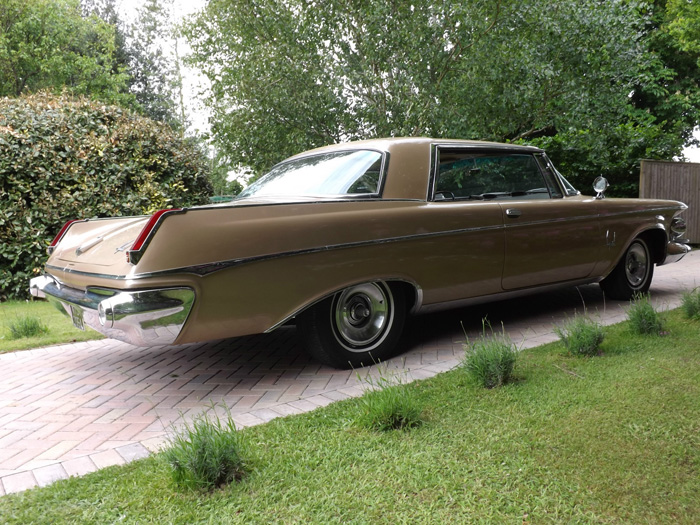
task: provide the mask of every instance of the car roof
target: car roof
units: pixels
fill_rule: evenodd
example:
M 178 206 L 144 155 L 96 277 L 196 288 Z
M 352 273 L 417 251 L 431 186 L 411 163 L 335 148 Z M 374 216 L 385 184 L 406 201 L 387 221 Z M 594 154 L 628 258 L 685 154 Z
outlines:
M 407 146 L 421 147 L 442 146 L 460 148 L 516 151 L 533 153 L 544 151 L 537 147 L 476 140 L 432 138 L 428 137 L 393 137 L 389 138 L 368 139 L 335 144 L 321 147 L 307 151 L 294 156 L 294 158 L 330 151 L 352 150 L 357 149 L 372 149 L 386 152 L 396 148 L 400 149 Z

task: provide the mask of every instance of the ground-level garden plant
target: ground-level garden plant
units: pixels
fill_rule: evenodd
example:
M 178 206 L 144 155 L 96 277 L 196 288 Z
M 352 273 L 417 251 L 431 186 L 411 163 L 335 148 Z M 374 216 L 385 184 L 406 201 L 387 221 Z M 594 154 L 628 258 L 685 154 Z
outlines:
M 682 299 L 681 309 L 687 318 L 692 319 L 700 320 L 700 288 L 696 288 L 690 291 L 684 292 Z
M 83 331 L 73 327 L 68 317 L 46 301 L 8 301 L 0 303 L 0 353 L 22 350 L 57 344 L 104 338 L 101 334 L 89 328 Z M 40 329 L 32 334 L 32 325 L 37 325 L 46 329 Z M 20 321 L 24 319 L 34 319 L 34 321 Z M 21 333 L 22 337 L 15 337 Z
M 225 407 L 226 416 L 223 420 L 216 412 L 216 407 L 212 403 L 210 410 L 194 417 L 192 421 L 186 422 L 179 428 L 174 429 L 169 445 L 162 454 L 171 467 L 173 480 L 177 486 L 189 489 L 211 490 L 241 479 L 245 473 L 245 447 L 231 417 L 229 410 Z
M 664 333 L 665 329 L 665 317 L 662 313 L 658 312 L 651 302 L 649 293 L 644 295 L 636 295 L 632 301 L 627 311 L 630 330 L 635 333 L 643 335 L 660 335 Z
M 15 340 L 25 338 L 41 336 L 48 333 L 48 327 L 38 317 L 28 316 L 17 317 L 16 319 L 9 321 L 9 331 L 8 336 L 9 340 Z
M 495 388 L 505 384 L 511 380 L 517 359 L 518 349 L 507 336 L 504 328 L 501 334 L 495 334 L 488 323 L 484 318 L 482 335 L 474 341 L 468 341 L 465 345 L 465 354 L 462 360 L 462 367 L 474 382 L 486 388 Z
M 415 385 L 407 384 L 404 378 L 398 374 L 390 372 L 385 365 L 378 364 L 376 378 L 368 373 L 364 379 L 367 388 L 365 393 L 358 401 L 359 409 L 354 419 L 356 425 L 362 428 L 379 431 L 400 430 L 406 430 L 419 426 L 422 422 L 423 406 L 417 395 Z
M 587 316 L 577 315 L 565 323 L 563 327 L 555 327 L 555 332 L 560 339 L 566 349 L 571 355 L 586 356 L 594 356 L 599 354 L 601 345 L 604 339 L 605 335 L 602 325 Z
M 362 400 L 350 399 L 311 412 L 239 431 L 250 446 L 247 475 L 240 481 L 207 493 L 181 490 L 171 482 L 169 464 L 162 455 L 59 482 L 48 487 L 0 497 L 0 521 L 13 524 L 44 523 L 380 523 L 667 523 L 695 525 L 700 514 L 700 377 L 700 324 L 674 311 L 668 313 L 668 336 L 662 338 L 633 335 L 626 324 L 608 327 L 601 357 L 583 360 L 561 352 L 560 342 L 520 352 L 517 373 L 526 380 L 487 390 L 469 381 L 460 369 L 412 385 L 426 413 L 424 423 L 408 432 L 378 432 L 352 425 Z

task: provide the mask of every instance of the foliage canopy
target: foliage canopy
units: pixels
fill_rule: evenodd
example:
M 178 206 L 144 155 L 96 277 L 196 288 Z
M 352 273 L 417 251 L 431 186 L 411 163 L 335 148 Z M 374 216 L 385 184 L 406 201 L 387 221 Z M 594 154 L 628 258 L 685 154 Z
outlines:
M 0 96 L 18 96 L 26 92 L 36 92 L 44 89 L 61 90 L 66 89 L 77 95 L 88 95 L 102 100 L 130 104 L 132 99 L 126 92 L 127 74 L 115 64 L 115 28 L 95 16 L 82 17 L 79 0 L 3 0 L 0 10 Z
M 674 70 L 665 60 L 700 56 L 672 34 L 665 0 L 645 2 L 582 0 L 514 0 L 417 0 L 410 3 L 334 0 L 319 2 L 304 0 L 213 0 L 185 29 L 193 49 L 191 59 L 211 80 L 210 106 L 215 140 L 232 165 L 244 165 L 258 174 L 286 156 L 308 148 L 334 142 L 380 136 L 421 135 L 506 141 L 525 141 L 547 147 L 575 183 L 587 187 L 594 175 L 604 174 L 624 192 L 633 193 L 639 158 L 667 158 L 681 151 L 699 117 L 697 99 L 700 88 L 700 73 Z M 692 29 L 682 24 L 683 36 Z
M 208 177 L 209 162 L 201 148 L 193 142 L 180 139 L 170 127 L 115 106 L 108 106 L 86 99 L 40 93 L 35 95 L 0 99 L 0 239 L 0 299 L 25 297 L 29 278 L 39 273 L 46 257 L 45 250 L 52 238 L 67 220 L 81 218 L 138 215 L 173 206 L 189 206 L 207 202 L 211 189 Z

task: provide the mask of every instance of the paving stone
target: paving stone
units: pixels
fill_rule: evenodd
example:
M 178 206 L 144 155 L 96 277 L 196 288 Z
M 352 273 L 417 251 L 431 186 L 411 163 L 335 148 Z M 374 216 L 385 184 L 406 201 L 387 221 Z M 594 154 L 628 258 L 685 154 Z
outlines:
M 110 449 L 102 452 L 95 453 L 90 455 L 90 458 L 95 464 L 99 469 L 111 466 L 124 464 L 126 462 L 122 456 L 114 449 Z
M 149 450 L 145 446 L 140 443 L 134 443 L 132 444 L 118 447 L 116 450 L 122 457 L 126 462 L 129 462 L 137 459 L 141 459 L 149 456 L 150 454 Z
M 48 466 L 33 469 L 33 473 L 39 487 L 44 487 L 54 482 L 62 479 L 66 479 L 69 477 L 63 465 L 61 464 L 56 464 Z
M 97 467 L 93 461 L 87 456 L 81 456 L 83 457 L 74 458 L 63 461 L 61 464 L 69 476 L 82 476 L 97 470 Z
M 37 486 L 37 481 L 32 472 L 21 472 L 9 475 L 2 477 L 2 484 L 6 494 L 10 494 L 20 492 Z

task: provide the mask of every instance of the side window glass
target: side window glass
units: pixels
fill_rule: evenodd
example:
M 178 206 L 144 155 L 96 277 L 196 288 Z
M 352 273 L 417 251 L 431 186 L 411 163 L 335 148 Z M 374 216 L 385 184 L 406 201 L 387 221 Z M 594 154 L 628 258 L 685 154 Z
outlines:
M 458 152 L 440 149 L 438 172 L 436 176 L 434 200 L 450 200 L 457 199 L 480 200 L 509 199 L 549 199 L 551 187 L 545 181 L 537 161 L 532 154 Z

